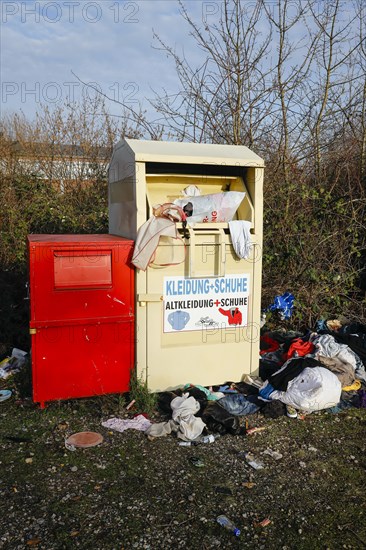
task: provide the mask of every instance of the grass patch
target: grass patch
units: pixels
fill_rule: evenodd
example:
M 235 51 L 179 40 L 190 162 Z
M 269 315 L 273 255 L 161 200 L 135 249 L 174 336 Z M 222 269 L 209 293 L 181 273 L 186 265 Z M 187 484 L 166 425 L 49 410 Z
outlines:
M 147 381 L 143 380 L 142 376 L 138 377 L 136 371 L 131 372 L 130 391 L 130 396 L 131 400 L 135 400 L 134 411 L 142 413 L 146 413 L 147 415 L 152 416 L 156 410 L 157 402 L 157 395 L 151 392 L 148 387 Z

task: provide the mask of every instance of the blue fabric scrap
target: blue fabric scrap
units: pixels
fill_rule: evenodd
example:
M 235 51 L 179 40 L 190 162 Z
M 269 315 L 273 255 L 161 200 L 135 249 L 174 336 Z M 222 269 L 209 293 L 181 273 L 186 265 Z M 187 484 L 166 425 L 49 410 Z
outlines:
M 220 399 L 218 402 L 228 412 L 234 415 L 240 416 L 245 415 L 252 414 L 258 411 L 259 407 L 254 403 L 250 402 L 243 394 L 230 394 Z
M 275 389 L 272 385 L 268 383 L 260 390 L 258 395 L 262 398 L 267 400 L 270 399 L 270 396 Z
M 275 297 L 273 303 L 264 311 L 279 311 L 282 320 L 288 319 L 291 317 L 294 304 L 294 295 L 289 292 L 285 292 L 283 295 Z
M 224 385 L 219 387 L 218 392 L 224 393 L 227 394 L 234 394 L 238 393 L 238 391 L 234 389 L 230 389 L 230 386 L 228 385 Z

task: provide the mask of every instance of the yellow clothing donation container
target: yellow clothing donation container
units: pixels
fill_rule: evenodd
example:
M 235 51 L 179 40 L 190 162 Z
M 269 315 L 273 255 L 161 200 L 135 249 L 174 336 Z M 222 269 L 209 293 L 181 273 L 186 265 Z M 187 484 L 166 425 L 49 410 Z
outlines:
M 207 386 L 220 384 L 226 381 L 240 381 L 244 374 L 258 373 L 259 357 L 263 209 L 263 160 L 245 146 L 149 141 L 125 139 L 115 146 L 109 168 L 109 233 L 135 240 L 139 229 L 153 214 L 153 207 L 159 204 L 170 203 L 187 195 L 192 196 L 191 205 L 195 204 L 196 194 L 228 198 L 228 191 L 242 192 L 234 220 L 246 220 L 252 246 L 248 259 L 239 259 L 232 244 L 232 229 L 227 222 L 220 222 L 220 207 L 216 208 L 200 223 L 188 224 L 186 231 L 181 222 L 177 224 L 180 239 L 161 236 L 152 261 L 145 271 L 136 268 L 136 374 L 143 377 L 152 391 L 164 391 L 189 383 Z M 229 194 L 238 198 L 238 193 Z

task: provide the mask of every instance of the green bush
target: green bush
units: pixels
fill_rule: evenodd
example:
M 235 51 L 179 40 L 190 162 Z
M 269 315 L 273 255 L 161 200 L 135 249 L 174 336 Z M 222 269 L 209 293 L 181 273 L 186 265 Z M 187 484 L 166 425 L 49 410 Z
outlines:
M 75 186 L 71 186 L 63 193 L 55 189 L 52 185 L 36 176 L 18 176 L 13 179 L 6 177 L 0 181 L 0 201 L 3 206 L 0 229 L 0 259 L 2 268 L 18 270 L 26 265 L 26 240 L 28 234 L 42 233 L 47 234 L 80 233 L 84 234 L 108 232 L 108 212 L 107 185 L 105 177 L 100 176 L 94 181 L 85 185 L 75 183 Z
M 311 327 L 319 317 L 335 318 L 341 315 L 350 318 L 364 320 L 366 313 L 365 293 L 361 288 L 361 278 L 365 271 L 363 263 L 366 246 L 366 229 L 365 225 L 366 197 L 357 174 L 349 168 L 336 178 L 330 163 L 321 183 L 305 171 L 299 172 L 294 176 L 296 183 L 284 184 L 283 179 L 273 166 L 269 165 L 265 172 L 264 201 L 265 206 L 264 219 L 263 288 L 262 302 L 264 307 L 271 303 L 274 296 L 290 290 L 296 298 L 294 313 L 290 323 L 296 328 Z M 346 159 L 350 166 L 356 159 Z M 284 206 L 290 204 L 288 212 Z
M 2 209 L 0 220 L 0 285 L 2 298 L 0 302 L 0 319 L 2 327 L 1 342 L 26 350 L 30 349 L 29 328 L 29 304 L 27 297 L 28 268 L 27 263 L 27 235 L 31 233 L 56 234 L 72 234 L 108 233 L 108 213 L 107 184 L 105 174 L 101 173 L 89 184 L 75 184 L 62 193 L 49 183 L 34 175 L 18 175 L 13 178 L 0 176 L 0 202 Z

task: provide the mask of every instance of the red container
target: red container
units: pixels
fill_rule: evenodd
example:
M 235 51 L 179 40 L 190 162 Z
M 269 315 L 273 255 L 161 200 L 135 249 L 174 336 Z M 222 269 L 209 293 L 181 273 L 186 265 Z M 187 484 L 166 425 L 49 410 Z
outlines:
M 30 305 L 31 316 L 33 399 L 43 407 L 46 401 L 124 392 L 129 390 L 130 374 L 134 364 L 134 272 L 130 262 L 133 246 L 133 241 L 111 235 L 29 235 Z

